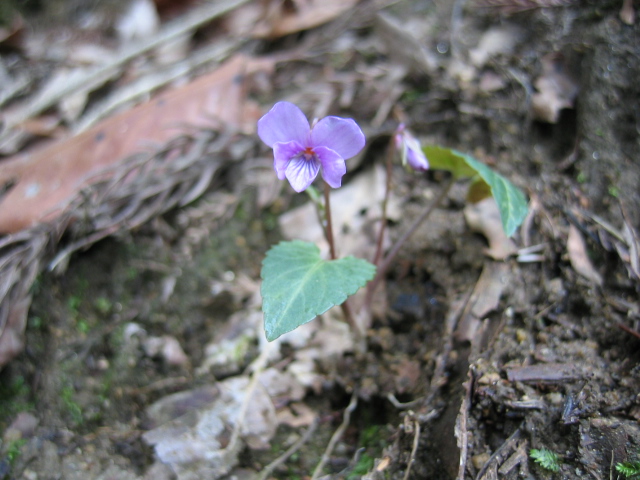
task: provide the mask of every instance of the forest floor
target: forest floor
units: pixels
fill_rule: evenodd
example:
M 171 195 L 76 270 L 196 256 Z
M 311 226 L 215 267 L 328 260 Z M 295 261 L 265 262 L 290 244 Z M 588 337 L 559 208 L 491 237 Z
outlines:
M 127 48 L 161 34 L 202 7 L 198 2 L 156 2 L 159 16 L 128 11 L 123 5 L 148 2 L 55 2 L 16 2 L 16 18 L 0 31 L 3 89 L 24 82 L 6 100 L 2 142 L 0 226 L 17 237 L 46 230 L 47 240 L 29 282 L 24 346 L 0 370 L 0 479 L 341 479 L 623 479 L 615 465 L 640 460 L 640 197 L 640 82 L 640 31 L 631 2 L 526 1 L 480 2 L 417 1 L 231 2 L 225 15 L 171 37 L 168 48 L 154 47 L 124 58 Z M 340 251 L 369 258 L 375 245 L 375 228 L 383 195 L 386 147 L 400 120 L 425 144 L 439 144 L 474 156 L 521 188 L 529 200 L 529 214 L 512 239 L 505 238 L 492 215 L 466 200 L 467 183 L 460 182 L 404 246 L 380 290 L 364 349 L 358 347 L 337 308 L 274 342 L 265 342 L 259 289 L 261 262 L 270 246 L 283 239 L 302 238 L 321 243 L 307 199 L 274 177 L 271 152 L 255 134 L 255 121 L 279 99 L 296 103 L 310 118 L 337 115 L 356 119 L 368 139 L 363 153 L 348 162 L 344 186 L 332 196 Z M 397 239 L 444 187 L 444 172 L 409 173 L 397 162 L 392 171 L 388 240 Z M 36 193 L 33 207 L 6 194 L 15 186 L 58 174 L 42 165 L 22 164 L 25 153 L 64 172 L 60 185 L 73 210 L 62 224 L 55 215 L 40 218 L 56 204 Z M 144 146 L 150 163 L 130 165 L 121 179 L 141 175 L 135 190 L 95 175 L 104 165 L 114 168 Z M 76 89 L 60 88 L 119 57 L 102 81 Z M 159 133 L 158 118 L 168 118 L 189 134 Z M 128 87 L 159 78 L 166 79 L 132 97 L 123 93 Z M 542 465 L 530 454 L 533 448 L 557 455 Z M 156 97 L 164 112 L 132 105 Z M 186 81 L 212 74 L 207 91 Z M 98 182 L 78 188 L 77 171 Z M 174 171 L 163 162 L 182 162 L 188 166 Z

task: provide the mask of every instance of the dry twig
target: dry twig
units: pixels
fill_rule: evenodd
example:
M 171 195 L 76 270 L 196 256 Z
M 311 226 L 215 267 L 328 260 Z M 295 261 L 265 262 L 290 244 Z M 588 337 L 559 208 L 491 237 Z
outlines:
M 317 418 L 316 418 L 307 429 L 303 436 L 281 455 L 265 467 L 259 475 L 258 480 L 267 480 L 273 471 L 285 462 L 307 442 L 315 431 L 319 422 Z
M 421 430 L 419 421 L 415 417 L 411 411 L 410 413 L 413 418 L 412 419 L 413 423 L 414 435 L 411 453 L 403 479 L 404 480 L 408 480 L 413 464 L 415 460 L 417 450 L 419 445 L 420 432 Z
M 357 391 L 354 391 L 349 404 L 345 410 L 343 416 L 343 421 L 341 424 L 332 436 L 329 443 L 324 452 L 320 461 L 316 467 L 310 480 L 317 480 L 321 474 L 324 467 L 329 460 L 330 456 L 334 449 L 337 443 L 342 437 L 350 422 L 350 418 L 352 413 L 355 409 L 357 407 L 358 401 Z
M 474 371 L 472 367 L 468 371 L 468 379 L 465 383 L 465 388 L 466 390 L 465 397 L 461 405 L 459 414 L 456 423 L 455 432 L 460 450 L 460 455 L 458 476 L 458 480 L 464 480 L 468 453 L 468 436 L 467 421 L 469 412 L 471 408 L 471 403 L 472 393 L 474 389 Z

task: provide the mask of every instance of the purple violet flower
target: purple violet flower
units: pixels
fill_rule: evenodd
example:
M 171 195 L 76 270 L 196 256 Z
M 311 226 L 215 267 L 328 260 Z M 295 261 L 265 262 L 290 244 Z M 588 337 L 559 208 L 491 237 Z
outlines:
M 420 171 L 425 171 L 429 169 L 429 162 L 421 148 L 419 141 L 406 129 L 404 124 L 400 124 L 396 130 L 395 135 L 395 140 L 396 148 L 400 151 L 403 165 L 408 164 L 413 170 Z
M 274 150 L 274 167 L 280 181 L 287 178 L 295 191 L 301 192 L 308 188 L 322 169 L 322 178 L 333 188 L 341 187 L 342 176 L 346 173 L 345 160 L 356 155 L 365 145 L 365 136 L 354 120 L 331 116 L 323 118 L 311 127 L 303 112 L 294 104 L 287 102 L 278 102 L 258 122 L 258 134 L 262 141 Z

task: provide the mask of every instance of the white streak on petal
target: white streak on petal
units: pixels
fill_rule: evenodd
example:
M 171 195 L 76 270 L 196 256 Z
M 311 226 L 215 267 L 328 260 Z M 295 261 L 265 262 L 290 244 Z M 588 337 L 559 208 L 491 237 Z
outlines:
M 309 187 L 316 177 L 320 168 L 320 161 L 315 156 L 310 158 L 304 155 L 300 155 L 299 157 L 291 159 L 286 169 L 286 177 L 289 181 L 293 189 L 297 192 L 301 192 L 305 190 Z
M 293 142 L 280 143 L 276 143 L 273 145 L 274 155 L 274 168 L 279 179 L 281 180 L 285 179 L 287 166 L 289 165 L 290 160 L 303 152 L 304 148 L 298 142 L 292 141 Z

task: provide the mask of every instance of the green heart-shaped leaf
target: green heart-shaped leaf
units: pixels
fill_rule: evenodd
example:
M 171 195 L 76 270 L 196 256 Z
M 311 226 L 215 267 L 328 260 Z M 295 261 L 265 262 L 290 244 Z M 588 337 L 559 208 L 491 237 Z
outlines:
M 367 261 L 352 256 L 331 261 L 321 259 L 318 247 L 313 244 L 297 240 L 280 243 L 269 250 L 263 262 L 261 274 L 263 281 L 261 289 L 266 337 L 271 341 L 309 321 L 336 305 L 341 304 L 375 276 L 376 267 Z
M 503 228 L 507 236 L 511 236 L 524 220 L 528 212 L 528 203 L 524 194 L 508 180 L 501 175 L 495 172 L 489 167 L 470 156 L 454 150 L 430 145 L 423 148 L 431 168 L 449 171 L 457 179 L 479 176 L 489 186 L 499 208 Z M 473 194 L 477 194 L 480 184 L 472 184 Z

